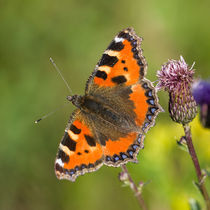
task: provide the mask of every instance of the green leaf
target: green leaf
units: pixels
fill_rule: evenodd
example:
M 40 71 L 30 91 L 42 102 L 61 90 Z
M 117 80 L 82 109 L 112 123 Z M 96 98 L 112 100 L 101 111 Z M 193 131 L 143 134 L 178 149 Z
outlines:
M 201 190 L 199 184 L 197 182 L 193 181 L 193 183 L 196 189 L 200 192 L 201 192 Z
M 180 149 L 188 153 L 189 153 L 187 145 L 185 143 L 178 141 L 177 140 L 177 144 Z
M 201 207 L 199 203 L 197 203 L 199 202 L 192 198 L 190 199 L 189 200 L 190 210 L 201 210 Z

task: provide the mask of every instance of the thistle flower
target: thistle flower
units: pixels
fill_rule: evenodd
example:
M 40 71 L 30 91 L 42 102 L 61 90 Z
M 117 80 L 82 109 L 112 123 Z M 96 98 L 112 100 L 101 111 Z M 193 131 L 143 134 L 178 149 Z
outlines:
M 193 93 L 193 97 L 194 95 L 195 100 L 200 107 L 200 118 L 202 125 L 206 128 L 210 128 L 210 82 L 205 81 L 201 80 L 198 80 L 194 82 L 192 87 Z
M 197 109 L 196 103 L 192 94 L 191 89 L 192 84 L 193 80 L 194 71 L 193 69 L 193 65 L 190 69 L 182 56 L 180 56 L 180 60 L 170 60 L 162 66 L 161 70 L 157 71 L 157 76 L 159 80 L 157 87 L 158 90 L 162 89 L 168 92 L 170 97 L 169 104 L 169 112 L 171 117 L 174 122 L 180 123 L 184 125 L 192 121 L 196 115 Z

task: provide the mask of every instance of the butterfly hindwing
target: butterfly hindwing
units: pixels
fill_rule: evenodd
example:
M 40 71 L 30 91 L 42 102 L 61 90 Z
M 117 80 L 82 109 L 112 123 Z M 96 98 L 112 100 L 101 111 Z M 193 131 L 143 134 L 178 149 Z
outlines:
M 104 147 L 102 146 L 105 158 L 105 165 L 117 167 L 130 161 L 135 162 L 137 162 L 137 156 L 138 152 L 142 147 L 143 149 L 143 142 L 144 136 L 135 132 L 131 132 L 133 133 L 130 133 L 126 136 L 118 139 L 117 141 L 113 141 L 109 139 L 106 143 L 106 146 Z
M 117 94 L 119 95 L 112 100 L 117 100 L 117 104 L 120 106 L 115 110 L 119 110 L 119 113 L 124 114 L 128 116 L 133 116 L 132 120 L 135 124 L 130 125 L 130 130 L 124 135 L 120 136 L 117 138 L 111 138 L 108 132 L 104 134 L 108 137 L 105 145 L 102 145 L 102 147 L 105 159 L 105 164 L 111 166 L 119 166 L 129 161 L 136 161 L 136 157 L 138 153 L 139 149 L 143 148 L 143 142 L 145 133 L 154 125 L 154 120 L 160 110 L 158 103 L 156 92 L 151 82 L 145 79 L 133 85 L 125 88 L 130 90 L 127 97 L 124 91 L 124 94 Z M 125 128 L 120 127 L 118 131 L 120 133 L 123 129 L 125 132 Z M 113 134 L 115 132 L 110 129 Z M 118 99 L 119 96 L 122 99 Z

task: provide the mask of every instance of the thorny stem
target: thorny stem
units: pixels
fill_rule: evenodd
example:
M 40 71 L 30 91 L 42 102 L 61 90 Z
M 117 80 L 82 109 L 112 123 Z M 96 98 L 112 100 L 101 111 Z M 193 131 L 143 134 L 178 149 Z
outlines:
M 204 178 L 202 174 L 198 159 L 192 142 L 191 130 L 189 125 L 187 124 L 185 125 L 183 125 L 186 138 L 186 140 L 189 152 L 193 162 L 196 172 L 199 183 L 198 184 L 200 191 L 202 195 L 203 196 L 206 203 L 207 210 L 210 210 L 210 198 L 204 184 Z
M 135 195 L 138 200 L 140 206 L 143 210 L 147 210 L 145 203 L 141 195 L 141 193 L 138 189 L 132 178 L 129 173 L 127 169 L 126 165 L 122 165 L 122 167 L 121 165 L 122 169 L 127 175 L 130 186 L 130 187 L 134 192 Z

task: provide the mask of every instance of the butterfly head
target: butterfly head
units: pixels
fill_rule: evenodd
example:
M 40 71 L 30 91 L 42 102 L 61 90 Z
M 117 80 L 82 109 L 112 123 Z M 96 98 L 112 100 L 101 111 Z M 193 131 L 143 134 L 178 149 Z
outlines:
M 72 102 L 72 104 L 79 108 L 80 108 L 81 104 L 82 96 L 76 95 L 72 95 L 74 96 L 67 96 L 67 100 L 71 102 Z

